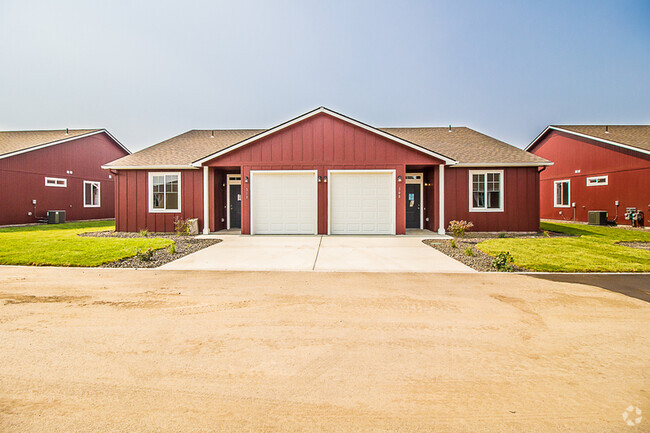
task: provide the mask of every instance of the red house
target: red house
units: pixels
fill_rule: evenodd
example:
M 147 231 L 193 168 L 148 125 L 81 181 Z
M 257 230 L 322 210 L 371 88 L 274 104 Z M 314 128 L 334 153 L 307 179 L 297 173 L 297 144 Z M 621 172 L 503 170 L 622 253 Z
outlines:
M 650 126 L 646 125 L 569 125 L 560 126 L 548 126 L 525 150 L 551 161 L 555 164 L 545 169 L 540 176 L 541 191 L 540 196 L 541 218 L 548 219 L 588 222 L 588 211 L 608 211 L 608 219 L 619 224 L 630 224 L 631 220 L 624 219 L 627 209 L 643 212 L 647 219 L 650 209 Z
M 451 219 L 471 220 L 478 231 L 537 231 L 539 227 L 539 167 L 551 164 L 544 159 L 467 128 L 376 128 L 322 107 L 269 129 L 247 130 L 193 130 L 105 165 L 116 178 L 116 226 L 118 231 L 172 231 L 175 218 L 198 218 L 204 233 L 239 227 L 243 234 L 404 234 L 408 228 L 436 230 L 443 233 Z
M 66 220 L 114 218 L 114 180 L 112 175 L 101 169 L 102 164 L 131 153 L 107 131 L 102 129 L 86 130 L 10 131 L 0 131 L 0 225 L 33 223 L 46 218 L 49 210 L 64 210 Z

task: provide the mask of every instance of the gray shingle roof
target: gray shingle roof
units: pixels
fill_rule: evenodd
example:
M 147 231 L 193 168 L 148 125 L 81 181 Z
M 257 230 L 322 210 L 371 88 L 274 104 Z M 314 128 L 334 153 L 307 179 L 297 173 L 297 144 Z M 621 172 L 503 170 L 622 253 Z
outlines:
M 0 155 L 26 150 L 35 147 L 80 136 L 89 133 L 100 131 L 100 129 L 76 129 L 71 131 L 70 129 L 66 135 L 66 130 L 49 130 L 27 131 L 0 131 Z

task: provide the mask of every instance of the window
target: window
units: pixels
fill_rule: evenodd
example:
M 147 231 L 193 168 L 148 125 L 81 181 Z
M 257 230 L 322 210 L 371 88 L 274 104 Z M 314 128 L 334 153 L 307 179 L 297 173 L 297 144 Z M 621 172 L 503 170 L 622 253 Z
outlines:
M 54 187 L 67 187 L 67 179 L 61 178 L 57 178 L 45 177 L 45 186 Z
M 174 173 L 149 173 L 149 212 L 180 212 L 180 185 L 181 177 L 179 172 Z
M 84 207 L 100 207 L 100 182 L 84 181 Z
M 570 180 L 563 180 L 559 181 L 554 181 L 554 207 L 570 207 Z
M 472 170 L 469 172 L 470 192 L 470 211 L 476 212 L 503 211 L 504 207 L 503 198 L 503 170 L 493 171 L 478 171 Z
M 589 177 L 586 180 L 586 184 L 587 186 L 591 186 L 608 185 L 608 177 L 606 174 L 605 176 Z

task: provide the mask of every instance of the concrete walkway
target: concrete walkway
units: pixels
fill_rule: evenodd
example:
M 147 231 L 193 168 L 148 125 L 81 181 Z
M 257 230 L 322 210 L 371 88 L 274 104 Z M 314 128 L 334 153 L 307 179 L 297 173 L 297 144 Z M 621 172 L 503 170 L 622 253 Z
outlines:
M 476 272 L 469 267 L 422 243 L 424 237 L 408 236 L 222 236 L 222 242 L 164 265 L 159 269 L 178 270 L 224 270 L 255 271 L 327 271 L 350 272 L 434 272 L 438 273 L 459 272 Z

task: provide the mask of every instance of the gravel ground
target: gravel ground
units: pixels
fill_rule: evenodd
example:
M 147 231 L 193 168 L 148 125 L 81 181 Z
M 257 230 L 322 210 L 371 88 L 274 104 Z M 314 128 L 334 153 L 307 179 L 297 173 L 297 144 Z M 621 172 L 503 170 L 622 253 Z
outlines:
M 650 242 L 619 242 L 616 244 L 633 248 L 643 249 L 646 250 L 650 250 Z
M 493 263 L 493 257 L 475 248 L 477 244 L 486 240 L 497 238 L 505 235 L 497 233 L 472 233 L 467 236 L 455 239 L 457 248 L 451 247 L 451 240 L 427 239 L 423 240 L 424 243 L 465 264 L 480 272 L 498 272 Z M 550 236 L 553 237 L 566 237 L 571 235 L 550 232 L 541 233 L 507 233 L 504 237 L 511 238 L 533 238 Z M 511 264 L 513 272 L 525 272 L 530 270 Z M 465 252 L 468 247 L 474 252 L 474 256 L 468 255 Z
M 135 256 L 118 261 L 104 264 L 100 267 L 109 268 L 156 268 L 190 254 L 221 242 L 221 239 L 197 239 L 191 236 L 180 236 L 172 234 L 149 234 L 148 237 L 169 239 L 175 241 L 175 253 L 171 255 L 168 247 L 153 251 L 153 258 L 149 261 L 144 261 Z M 83 233 L 79 236 L 98 237 L 135 238 L 142 237 L 137 233 L 130 233 L 110 231 Z

